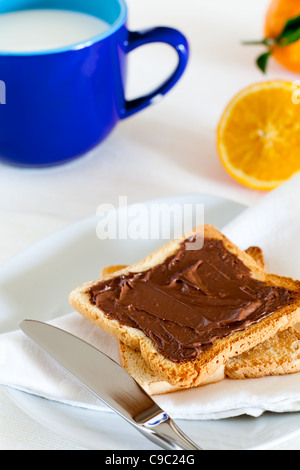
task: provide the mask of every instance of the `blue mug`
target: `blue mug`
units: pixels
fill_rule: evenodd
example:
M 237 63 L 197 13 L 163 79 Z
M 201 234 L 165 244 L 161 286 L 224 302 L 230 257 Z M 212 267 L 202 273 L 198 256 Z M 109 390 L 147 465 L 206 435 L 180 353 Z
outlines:
M 187 40 L 178 30 L 166 27 L 157 27 L 142 31 L 132 32 L 126 28 L 127 8 L 124 0 L 0 0 L 0 14 L 18 10 L 49 8 L 76 11 L 92 15 L 109 23 L 109 29 L 101 34 L 86 41 L 67 47 L 39 52 L 12 52 L 0 51 L 0 159 L 15 165 L 37 167 L 64 163 L 82 155 L 97 145 L 107 137 L 119 121 L 128 117 L 154 103 L 174 86 L 186 68 L 189 54 Z M 151 93 L 131 101 L 125 100 L 126 66 L 128 53 L 141 45 L 158 42 L 166 43 L 172 46 L 178 54 L 178 64 L 176 69 L 166 81 Z

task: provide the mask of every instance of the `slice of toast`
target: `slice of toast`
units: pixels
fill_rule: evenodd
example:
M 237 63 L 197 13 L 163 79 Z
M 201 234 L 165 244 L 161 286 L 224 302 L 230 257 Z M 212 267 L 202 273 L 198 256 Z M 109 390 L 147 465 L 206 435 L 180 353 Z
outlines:
M 252 259 L 250 255 L 244 252 L 234 245 L 213 226 L 206 225 L 197 228 L 184 236 L 181 240 L 174 240 L 152 254 L 142 261 L 96 281 L 87 283 L 73 291 L 70 295 L 70 303 L 80 313 L 132 349 L 139 351 L 151 372 L 177 388 L 188 388 L 200 385 L 206 381 L 232 358 L 241 354 L 273 336 L 278 332 L 286 329 L 297 323 L 300 318 L 300 283 L 291 279 L 269 274 Z M 279 303 L 272 304 L 268 313 L 242 328 L 240 326 L 231 332 L 213 339 L 208 348 L 199 352 L 196 357 L 190 360 L 175 361 L 166 356 L 153 339 L 140 328 L 120 322 L 97 305 L 91 297 L 92 290 L 108 285 L 110 281 L 118 281 L 136 273 L 140 276 L 152 269 L 161 269 L 165 261 L 177 256 L 180 250 L 187 256 L 186 244 L 191 242 L 195 237 L 204 239 L 206 253 L 212 245 L 224 252 L 224 256 L 219 261 L 218 274 L 224 278 L 223 270 L 227 268 L 226 259 L 234 264 L 236 272 L 238 265 L 244 273 L 242 277 L 244 282 L 257 285 L 257 297 L 262 289 L 272 292 Z M 197 251 L 197 256 L 201 257 L 204 253 L 202 249 Z
M 237 357 L 230 359 L 227 364 L 222 366 L 210 377 L 200 385 L 205 385 L 209 383 L 214 383 L 222 380 L 226 377 L 230 379 L 236 379 L 259 378 L 264 376 L 292 374 L 300 371 L 300 333 L 294 328 L 287 328 L 289 329 L 277 333 L 274 337 L 269 339 Z M 172 385 L 153 373 L 146 364 L 139 351 L 135 351 L 130 348 L 119 341 L 118 346 L 121 365 L 125 368 L 146 391 L 150 395 L 154 395 L 168 393 L 179 390 L 177 386 Z M 246 251 L 256 262 L 262 269 L 266 270 L 265 262 L 262 250 L 258 247 L 249 247 Z M 112 273 L 124 268 L 126 266 L 111 266 L 102 270 L 102 276 Z

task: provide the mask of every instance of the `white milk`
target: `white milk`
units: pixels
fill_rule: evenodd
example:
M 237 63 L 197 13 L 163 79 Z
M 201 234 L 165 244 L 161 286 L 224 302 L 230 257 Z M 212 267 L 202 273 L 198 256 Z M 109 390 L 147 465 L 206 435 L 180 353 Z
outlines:
M 35 10 L 18 11 L 9 13 L 0 14 L 0 51 L 15 52 L 23 52 L 42 51 L 69 46 L 73 44 L 87 40 L 106 31 L 111 26 L 102 20 L 90 15 L 82 13 L 64 10 L 37 9 Z

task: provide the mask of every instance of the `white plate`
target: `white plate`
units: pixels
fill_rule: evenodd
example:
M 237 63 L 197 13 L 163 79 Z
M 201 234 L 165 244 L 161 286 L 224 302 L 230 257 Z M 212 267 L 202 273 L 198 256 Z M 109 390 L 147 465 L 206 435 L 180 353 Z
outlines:
M 0 270 L 0 333 L 18 328 L 19 322 L 25 318 L 29 318 L 47 321 L 70 312 L 68 301 L 68 293 L 75 287 L 86 281 L 97 278 L 101 270 L 105 266 L 116 264 L 131 264 L 141 259 L 168 240 L 126 239 L 112 239 L 100 240 L 96 234 L 96 228 L 100 218 L 95 216 L 82 221 L 58 232 L 44 239 L 10 261 Z M 91 449 L 156 449 L 120 417 L 110 412 L 97 412 L 70 406 L 47 400 L 8 388 L 2 387 L 8 396 L 24 411 L 40 423 L 52 430 L 76 441 L 82 446 Z M 269 448 L 300 433 L 300 414 L 265 414 L 259 418 L 244 417 L 215 421 L 196 421 L 180 420 L 179 426 L 196 442 L 204 449 L 248 449 Z M 139 222 L 149 224 L 148 216 L 151 207 L 166 203 L 169 207 L 180 206 L 184 211 L 187 203 L 192 207 L 191 228 L 201 212 L 201 205 L 204 205 L 205 222 L 214 224 L 220 229 L 246 208 L 242 205 L 216 197 L 198 194 L 174 197 L 143 203 L 145 211 L 139 214 Z M 129 222 L 130 210 L 122 207 L 118 213 L 126 214 Z

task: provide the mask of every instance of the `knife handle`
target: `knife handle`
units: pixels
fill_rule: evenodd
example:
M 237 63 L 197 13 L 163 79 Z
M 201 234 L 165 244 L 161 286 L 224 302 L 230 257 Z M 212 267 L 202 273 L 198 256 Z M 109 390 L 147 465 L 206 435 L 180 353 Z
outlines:
M 156 444 L 164 449 L 169 450 L 202 450 L 183 433 L 173 420 L 168 416 L 167 419 L 157 424 L 153 425 L 146 425 L 138 426 L 139 431 L 143 434 L 149 439 Z

